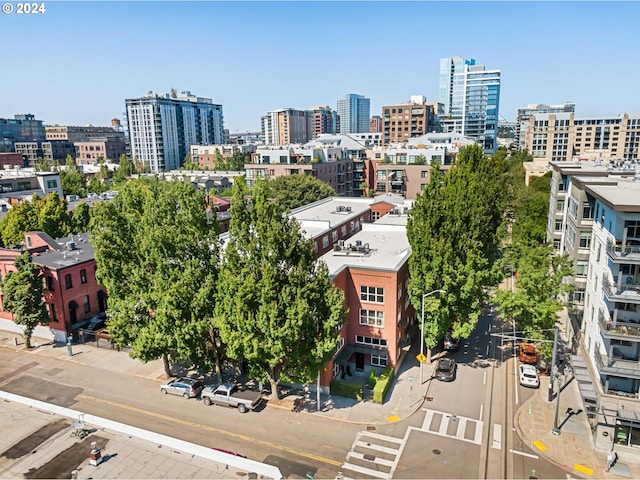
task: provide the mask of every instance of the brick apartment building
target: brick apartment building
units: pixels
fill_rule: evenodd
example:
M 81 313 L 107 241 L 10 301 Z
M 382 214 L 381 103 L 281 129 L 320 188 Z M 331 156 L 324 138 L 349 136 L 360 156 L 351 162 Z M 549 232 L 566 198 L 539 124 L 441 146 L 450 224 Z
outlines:
M 25 251 L 32 253 L 32 262 L 40 266 L 45 287 L 43 296 L 51 324 L 36 327 L 33 335 L 64 343 L 69 334 L 77 338 L 78 330 L 88 325 L 93 317 L 105 314 L 107 306 L 107 297 L 105 288 L 97 283 L 95 276 L 96 266 L 93 247 L 89 241 L 87 233 L 58 239 L 54 239 L 44 232 L 25 232 L 25 244 L 18 248 L 0 248 L 0 273 L 3 279 L 9 272 L 15 271 L 15 259 Z M 13 322 L 13 314 L 4 310 L 0 303 L 0 329 L 22 334 L 22 328 Z

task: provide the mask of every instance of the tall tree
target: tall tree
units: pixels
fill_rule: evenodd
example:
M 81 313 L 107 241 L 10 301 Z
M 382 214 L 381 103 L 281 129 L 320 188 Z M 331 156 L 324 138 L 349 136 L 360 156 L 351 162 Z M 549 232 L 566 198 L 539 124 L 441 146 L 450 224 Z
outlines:
M 57 193 L 50 193 L 44 199 L 38 200 L 36 205 L 38 210 L 38 219 L 39 229 L 45 232 L 54 238 L 58 238 L 66 236 L 70 234 L 72 230 L 72 221 L 67 209 L 68 205 L 66 199 L 58 196 Z
M 65 164 L 65 168 L 60 171 L 61 186 L 65 195 L 76 195 L 80 197 L 86 197 L 86 180 L 82 171 L 78 167 L 75 160 L 71 155 L 67 155 Z
M 47 172 L 51 170 L 51 166 L 49 160 L 45 158 L 39 157 L 38 157 L 35 164 L 35 170 L 38 171 Z
M 218 267 L 218 249 L 217 224 L 207 222 L 204 193 L 183 182 L 165 182 L 152 177 L 127 182 L 112 202 L 102 202 L 91 208 L 90 232 L 98 268 L 95 276 L 109 290 L 109 330 L 117 345 L 131 345 L 133 357 L 145 362 L 162 357 L 167 376 L 171 375 L 170 361 L 188 360 L 199 365 L 207 365 L 211 357 L 208 333 L 212 327 L 212 313 Z
M 217 171 L 223 171 L 227 170 L 227 165 L 219 149 L 217 148 L 215 149 L 214 160 L 214 170 Z
M 250 159 L 245 157 L 240 151 L 235 151 L 230 159 L 228 159 L 228 170 L 233 171 L 245 171 L 244 165 L 250 162 Z
M 72 233 L 75 234 L 87 232 L 89 228 L 90 216 L 90 206 L 85 202 L 83 201 L 78 203 L 78 205 L 73 210 L 71 214 L 72 226 Z
M 49 321 L 43 297 L 43 284 L 40 267 L 32 262 L 30 252 L 24 252 L 21 256 L 17 257 L 15 263 L 16 271 L 8 273 L 1 283 L 3 308 L 14 315 L 15 323 L 24 326 L 25 348 L 31 348 L 31 337 L 35 328 L 39 323 L 48 325 Z
M 34 195 L 31 202 L 25 201 L 13 206 L 0 222 L 2 242 L 6 246 L 12 246 L 17 245 L 24 240 L 24 232 L 31 231 L 39 229 L 39 216 L 37 204 L 40 198 Z
M 253 190 L 253 200 L 248 200 L 248 190 L 243 176 L 234 180 L 229 237 L 219 277 L 219 292 L 215 310 L 215 324 L 230 357 L 246 361 L 253 375 L 270 381 L 274 401 L 279 402 L 279 386 L 281 379 L 296 379 L 303 382 L 315 378 L 321 366 L 335 354 L 338 343 L 338 331 L 346 316 L 343 293 L 331 282 L 325 263 L 317 263 L 312 240 L 304 238 L 296 221 L 287 214 L 281 204 L 269 201 L 266 182 L 260 181 Z
M 328 184 L 309 175 L 297 175 L 284 175 L 269 181 L 267 185 L 268 190 L 267 194 L 274 199 L 287 210 L 291 210 L 300 206 L 309 204 L 328 197 L 337 195 L 335 190 Z
M 410 297 L 417 311 L 421 310 L 423 295 L 437 289 L 445 290 L 447 294 L 431 296 L 425 303 L 425 320 L 424 331 L 428 354 L 448 329 L 452 329 L 456 336 L 467 338 L 475 326 L 480 315 L 486 298 L 486 287 L 495 284 L 500 276 L 494 265 L 499 257 L 503 217 L 506 206 L 504 181 L 507 165 L 500 159 L 486 158 L 481 147 L 473 145 L 460 150 L 456 164 L 445 177 L 438 164 L 432 164 L 432 178 L 414 204 L 407 226 L 407 233 L 412 249 L 412 255 L 409 262 L 411 274 L 409 288 Z

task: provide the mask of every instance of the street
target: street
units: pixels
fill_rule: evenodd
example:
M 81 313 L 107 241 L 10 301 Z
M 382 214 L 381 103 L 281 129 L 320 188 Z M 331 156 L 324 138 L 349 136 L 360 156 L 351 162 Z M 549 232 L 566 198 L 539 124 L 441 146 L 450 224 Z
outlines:
M 159 394 L 159 381 L 90 367 L 61 358 L 54 359 L 6 348 L 0 348 L 0 389 L 39 400 L 79 410 L 202 445 L 237 452 L 249 458 L 278 466 L 287 478 L 335 478 L 339 471 L 349 478 L 565 478 L 565 472 L 542 459 L 518 438 L 512 421 L 515 410 L 526 402 L 535 391 L 519 385 L 513 371 L 517 367 L 511 343 L 491 334 L 504 328 L 488 310 L 470 338 L 461 342 L 460 351 L 447 353 L 458 362 L 457 378 L 452 382 L 442 382 L 425 376 L 429 386 L 426 400 L 414 415 L 401 421 L 368 427 L 310 414 L 299 414 L 267 404 L 252 412 L 241 414 L 235 409 L 205 405 L 199 400 Z M 435 349 L 434 361 L 443 353 Z

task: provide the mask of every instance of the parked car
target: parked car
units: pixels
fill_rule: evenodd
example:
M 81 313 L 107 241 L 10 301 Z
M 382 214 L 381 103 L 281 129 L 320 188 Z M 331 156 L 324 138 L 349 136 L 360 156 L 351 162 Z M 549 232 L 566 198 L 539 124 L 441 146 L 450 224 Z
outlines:
M 203 386 L 199 380 L 187 377 L 182 377 L 162 384 L 160 388 L 161 394 L 171 394 L 180 395 L 186 398 L 190 398 L 197 397 L 202 390 Z
M 538 388 L 540 384 L 539 376 L 537 370 L 533 365 L 525 364 L 519 364 L 519 381 L 520 385 L 527 387 Z
M 444 349 L 447 351 L 457 351 L 459 348 L 459 339 L 454 337 L 453 336 L 451 332 L 447 332 L 445 335 L 444 340 Z
M 436 369 L 436 379 L 443 381 L 453 381 L 455 378 L 457 365 L 454 359 L 448 358 L 439 358 Z
M 530 343 L 521 343 L 519 346 L 519 358 L 522 363 L 534 365 L 538 363 L 538 353 L 537 349 L 534 344 Z
M 217 386 L 208 386 L 201 391 L 201 396 L 205 405 L 215 404 L 237 408 L 240 413 L 244 413 L 257 407 L 260 403 L 262 399 L 262 393 L 254 391 L 243 391 L 239 390 L 236 384 L 228 383 L 224 383 Z

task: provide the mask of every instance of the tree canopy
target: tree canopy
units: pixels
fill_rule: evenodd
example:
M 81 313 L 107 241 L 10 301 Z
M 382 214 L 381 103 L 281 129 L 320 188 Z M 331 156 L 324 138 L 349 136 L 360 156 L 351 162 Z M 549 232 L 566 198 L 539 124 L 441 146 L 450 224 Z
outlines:
M 267 195 L 277 201 L 284 209 L 291 210 L 300 206 L 309 204 L 328 197 L 337 195 L 335 190 L 326 183 L 310 175 L 285 175 L 277 177 L 267 183 Z
M 31 348 L 30 339 L 35 328 L 39 323 L 48 324 L 49 320 L 43 298 L 43 284 L 40 267 L 33 263 L 29 252 L 25 252 L 15 260 L 16 271 L 8 273 L 1 283 L 3 308 L 14 315 L 15 323 L 24 326 L 24 335 L 26 348 Z
M 317 261 L 312 240 L 304 238 L 296 221 L 285 213 L 284 205 L 269 200 L 268 185 L 263 181 L 257 182 L 251 199 L 243 176 L 234 180 L 229 238 L 220 272 L 218 298 L 215 309 L 215 324 L 231 358 L 246 360 L 252 374 L 270 382 L 274 401 L 279 398 L 278 386 L 281 379 L 312 380 L 322 366 L 336 353 L 339 328 L 346 318 L 343 293 L 332 282 L 325 264 Z
M 424 329 L 426 345 L 430 349 L 436 345 L 447 330 L 452 329 L 456 336 L 467 339 L 476 324 L 487 296 L 486 287 L 495 284 L 500 277 L 493 265 L 499 256 L 506 191 L 505 187 L 506 163 L 500 158 L 487 158 L 480 146 L 473 145 L 460 150 L 456 164 L 446 176 L 438 163 L 432 164 L 430 181 L 414 203 L 407 226 L 407 233 L 412 249 L 412 255 L 409 262 L 410 272 L 409 294 L 416 311 L 421 312 L 423 294 L 442 288 L 446 293 L 428 297 L 425 302 L 425 322 Z
M 96 277 L 109 291 L 109 331 L 116 344 L 132 346 L 132 356 L 144 362 L 163 358 L 166 374 L 170 375 L 170 361 L 189 360 L 200 366 L 210 366 L 211 350 L 211 321 L 218 268 L 218 250 L 217 223 L 208 223 L 204 193 L 185 182 L 165 182 L 152 177 L 127 182 L 112 202 L 102 202 L 92 207 L 90 230 L 97 266 Z
M 71 155 L 67 155 L 66 159 L 65 168 L 60 170 L 61 185 L 63 190 L 64 195 L 76 195 L 80 197 L 86 197 L 86 188 L 87 184 L 83 172 L 78 167 L 75 160 Z

